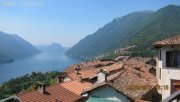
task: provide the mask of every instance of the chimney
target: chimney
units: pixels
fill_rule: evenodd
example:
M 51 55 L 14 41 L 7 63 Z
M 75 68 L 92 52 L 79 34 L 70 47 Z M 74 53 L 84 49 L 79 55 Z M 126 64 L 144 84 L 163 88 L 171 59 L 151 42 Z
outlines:
M 80 82 L 82 82 L 82 76 L 80 76 L 79 79 Z
M 63 82 L 62 81 L 61 76 L 59 74 L 56 78 L 56 82 L 59 83 Z
M 108 81 L 107 80 L 107 71 L 106 70 L 101 68 L 99 72 L 97 74 L 97 83 L 100 83 Z
M 40 92 L 41 94 L 45 94 L 46 90 L 46 85 L 43 83 L 39 83 L 38 90 L 37 88 L 38 92 Z
M 57 83 L 59 83 L 63 82 L 66 75 L 67 74 L 62 72 L 56 77 Z
M 81 70 L 80 66 L 78 65 L 75 69 L 77 74 L 81 74 L 79 72 L 79 70 Z

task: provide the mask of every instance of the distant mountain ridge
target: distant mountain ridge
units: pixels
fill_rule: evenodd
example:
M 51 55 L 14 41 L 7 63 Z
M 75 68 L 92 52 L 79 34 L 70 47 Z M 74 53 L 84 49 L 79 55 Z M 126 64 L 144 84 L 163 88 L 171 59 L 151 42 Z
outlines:
M 43 52 L 64 52 L 69 48 L 64 47 L 61 45 L 57 43 L 53 43 L 49 45 L 40 45 L 36 47 Z
M 23 57 L 39 53 L 41 52 L 31 44 L 23 39 L 17 35 L 13 35 L 7 34 L 3 32 L 0 31 L 0 63 L 10 62 L 17 58 Z
M 87 59 L 92 59 L 96 58 L 100 54 L 108 52 L 112 52 L 117 49 L 125 47 L 131 45 L 135 44 L 139 47 L 133 51 L 134 55 L 136 55 L 140 54 L 143 56 L 149 55 L 147 56 L 153 55 L 154 50 L 151 45 L 154 41 L 165 38 L 166 37 L 175 35 L 180 34 L 180 6 L 170 5 L 167 6 L 156 11 L 157 12 L 151 11 L 145 11 L 135 12 L 119 18 L 114 19 L 114 20 L 98 30 L 93 34 L 88 35 L 88 36 L 81 40 L 75 45 L 66 52 L 66 55 L 78 58 Z

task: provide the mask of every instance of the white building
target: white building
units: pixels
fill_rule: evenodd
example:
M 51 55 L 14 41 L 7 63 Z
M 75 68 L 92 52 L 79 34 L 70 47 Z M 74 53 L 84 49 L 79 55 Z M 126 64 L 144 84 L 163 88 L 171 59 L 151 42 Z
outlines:
M 159 87 L 158 88 L 160 94 L 162 94 L 162 99 L 164 99 L 166 98 L 175 92 L 175 91 L 180 90 L 180 35 L 176 35 L 178 36 L 171 37 L 160 41 L 155 42 L 154 45 L 158 50 L 158 59 L 157 63 L 156 76 L 158 80 Z

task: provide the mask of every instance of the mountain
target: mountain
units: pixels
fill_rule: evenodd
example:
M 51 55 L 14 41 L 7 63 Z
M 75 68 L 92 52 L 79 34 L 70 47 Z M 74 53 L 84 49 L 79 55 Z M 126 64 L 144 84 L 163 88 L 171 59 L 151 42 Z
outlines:
M 53 43 L 49 45 L 42 45 L 36 47 L 43 52 L 64 52 L 69 48 L 64 47 L 57 43 Z
M 15 59 L 31 55 L 39 53 L 40 51 L 31 44 L 23 39 L 17 35 L 13 35 L 7 34 L 3 32 L 0 31 L 0 63 L 10 62 L 14 60 Z
M 157 40 L 162 39 L 166 37 L 175 35 L 180 34 L 180 6 L 170 5 L 167 6 L 156 11 L 145 11 L 135 12 L 119 18 L 114 19 L 113 21 L 107 24 L 103 27 L 97 30 L 94 34 L 90 34 L 80 41 L 66 52 L 66 55 L 78 58 L 82 58 L 91 59 L 95 58 L 98 56 L 108 52 L 113 52 L 114 50 L 136 44 L 137 48 L 133 50 L 133 54 L 136 55 L 146 56 L 150 56 L 154 54 L 154 50 L 152 47 L 152 43 Z

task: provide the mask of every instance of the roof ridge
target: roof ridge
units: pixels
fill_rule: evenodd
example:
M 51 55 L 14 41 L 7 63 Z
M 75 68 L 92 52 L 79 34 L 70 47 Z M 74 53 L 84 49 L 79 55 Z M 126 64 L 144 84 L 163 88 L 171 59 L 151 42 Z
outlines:
M 152 45 L 156 47 L 159 46 L 173 45 L 180 45 L 180 34 L 173 36 L 160 40 L 153 43 Z

